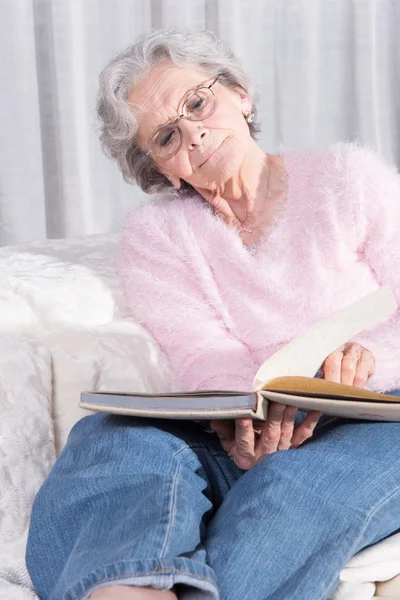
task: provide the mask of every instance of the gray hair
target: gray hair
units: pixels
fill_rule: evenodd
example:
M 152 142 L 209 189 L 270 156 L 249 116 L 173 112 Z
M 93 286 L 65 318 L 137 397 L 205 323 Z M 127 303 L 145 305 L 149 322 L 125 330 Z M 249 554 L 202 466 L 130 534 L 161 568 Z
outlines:
M 127 99 L 134 88 L 147 74 L 154 67 L 168 58 L 177 66 L 195 66 L 211 77 L 220 76 L 219 82 L 229 87 L 240 86 L 252 97 L 252 108 L 255 118 L 249 126 L 251 136 L 255 139 L 259 129 L 256 120 L 257 114 L 252 92 L 250 79 L 237 59 L 227 45 L 218 40 L 211 31 L 196 32 L 171 30 L 153 30 L 140 36 L 135 44 L 113 58 L 100 74 L 97 113 L 100 123 L 100 141 L 105 154 L 116 161 L 127 183 L 137 183 L 145 193 L 157 193 L 169 191 L 174 188 L 167 178 L 157 170 L 155 163 L 139 147 L 136 140 L 138 125 L 138 116 L 129 104 Z M 192 186 L 182 180 L 181 190 L 190 194 L 197 194 Z

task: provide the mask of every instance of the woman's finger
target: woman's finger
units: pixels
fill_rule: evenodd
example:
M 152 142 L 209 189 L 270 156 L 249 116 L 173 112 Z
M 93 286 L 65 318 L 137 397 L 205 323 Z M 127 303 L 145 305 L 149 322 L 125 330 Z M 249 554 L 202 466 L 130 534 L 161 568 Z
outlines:
M 246 470 L 252 467 L 255 463 L 255 433 L 253 427 L 253 420 L 248 418 L 235 419 L 235 442 L 229 455 L 235 462 L 238 467 Z
M 273 453 L 277 451 L 281 435 L 281 427 L 286 407 L 284 404 L 273 402 L 268 402 L 268 410 L 267 419 L 262 428 L 260 437 L 257 444 L 257 456 L 258 460 L 264 456 Z
M 296 407 L 287 406 L 284 412 L 283 419 L 281 425 L 281 434 L 280 439 L 278 445 L 278 451 L 290 449 L 291 441 L 294 431 L 294 427 L 295 419 L 297 411 Z
M 352 343 L 345 347 L 342 358 L 340 383 L 342 383 L 346 385 L 353 386 L 354 382 L 357 372 L 362 349 L 360 345 L 355 343 Z
M 341 374 L 342 362 L 344 346 L 341 347 L 329 355 L 325 360 L 322 366 L 322 369 L 324 373 L 324 379 L 332 382 L 341 383 Z
M 229 420 L 211 420 L 210 425 L 211 429 L 216 432 L 220 440 L 220 442 L 225 451 L 229 453 L 235 443 L 235 421 L 231 419 Z
M 313 435 L 314 430 L 319 420 L 323 413 L 319 411 L 310 411 L 302 423 L 295 429 L 292 437 L 291 442 L 290 448 L 294 449 L 298 447 Z
M 234 420 L 230 419 L 224 419 L 222 420 L 211 420 L 210 424 L 210 428 L 217 433 L 220 439 L 228 439 L 233 438 L 234 440 L 235 434 L 235 424 Z
M 364 388 L 370 376 L 374 373 L 375 367 L 375 363 L 373 355 L 368 351 L 362 348 L 361 356 L 358 362 L 357 366 L 357 370 L 354 378 L 353 385 L 356 387 Z

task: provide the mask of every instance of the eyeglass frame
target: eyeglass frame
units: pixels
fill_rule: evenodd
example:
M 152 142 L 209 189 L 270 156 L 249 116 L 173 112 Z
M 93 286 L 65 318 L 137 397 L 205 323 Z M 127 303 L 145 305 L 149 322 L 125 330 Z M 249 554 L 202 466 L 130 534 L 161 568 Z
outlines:
M 222 75 L 218 75 L 212 82 L 209 86 L 201 85 L 194 90 L 186 99 L 182 106 L 182 111 L 184 110 L 186 104 L 199 90 L 204 89 L 209 89 L 213 95 L 214 101 L 212 110 L 208 116 L 207 114 L 206 120 L 215 111 L 216 98 L 212 87 Z M 153 134 L 148 143 L 149 149 L 145 154 L 146 157 L 153 153 L 151 149 L 150 150 L 150 145 L 152 141 L 159 133 L 164 127 L 168 127 L 177 123 L 184 117 L 190 121 L 201 121 L 204 119 L 191 119 L 182 112 L 175 120 L 168 122 L 163 125 Z M 180 143 L 177 149 L 173 153 L 161 156 L 163 158 L 169 158 L 177 153 L 181 147 L 182 143 L 182 134 L 178 125 L 177 127 L 180 137 Z M 155 156 L 159 156 L 156 153 Z

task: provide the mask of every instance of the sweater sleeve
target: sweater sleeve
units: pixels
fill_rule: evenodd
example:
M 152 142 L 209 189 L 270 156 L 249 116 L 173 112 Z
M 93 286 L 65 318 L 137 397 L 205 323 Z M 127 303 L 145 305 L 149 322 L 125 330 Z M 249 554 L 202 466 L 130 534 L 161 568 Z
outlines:
M 395 167 L 387 163 L 376 154 L 368 149 L 352 146 L 348 156 L 348 190 L 349 198 L 354 200 L 354 229 L 358 259 L 367 265 L 379 285 L 389 284 L 400 306 L 400 176 Z M 370 378 L 367 388 L 382 392 L 400 388 L 400 308 L 398 308 L 393 315 L 376 326 L 365 331 L 354 340 L 374 354 L 376 366 L 375 374 Z
M 122 238 L 122 244 L 119 259 L 119 272 L 127 310 L 132 317 L 149 331 L 161 349 L 168 363 L 171 391 L 192 391 L 204 389 L 251 391 L 256 368 L 247 346 L 236 338 L 229 326 L 229 315 L 224 314 L 221 293 L 213 277 L 212 268 L 207 262 L 180 207 L 149 205 L 134 212 L 128 217 Z

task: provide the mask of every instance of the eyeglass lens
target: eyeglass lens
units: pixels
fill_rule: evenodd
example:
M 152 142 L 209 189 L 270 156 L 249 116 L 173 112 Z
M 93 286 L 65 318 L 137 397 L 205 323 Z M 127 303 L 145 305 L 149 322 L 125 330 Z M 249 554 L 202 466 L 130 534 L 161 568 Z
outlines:
M 186 101 L 183 108 L 183 116 L 192 121 L 202 120 L 210 116 L 214 109 L 215 101 L 213 92 L 208 88 L 198 88 Z M 165 156 L 174 154 L 179 148 L 181 143 L 181 135 L 177 121 L 162 127 L 151 141 L 150 146 L 151 152 L 159 156 Z

